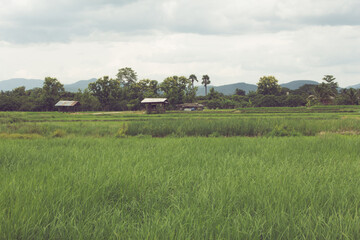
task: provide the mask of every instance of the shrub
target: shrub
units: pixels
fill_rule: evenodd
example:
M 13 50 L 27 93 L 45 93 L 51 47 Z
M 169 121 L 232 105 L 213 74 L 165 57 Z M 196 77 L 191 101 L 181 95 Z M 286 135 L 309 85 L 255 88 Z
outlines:
M 208 137 L 221 137 L 221 134 L 218 132 L 216 131 L 208 135 Z
M 298 132 L 293 128 L 288 127 L 284 125 L 278 125 L 271 129 L 273 130 L 266 135 L 269 137 L 275 137 L 292 136 L 300 136 L 303 135 L 299 132 Z
M 54 131 L 51 136 L 55 138 L 58 137 L 56 138 L 63 137 L 66 135 L 66 132 L 62 130 L 58 129 Z
M 127 123 L 123 123 L 121 127 L 119 129 L 115 136 L 118 138 L 122 138 L 126 137 L 126 136 L 128 129 L 128 125 Z

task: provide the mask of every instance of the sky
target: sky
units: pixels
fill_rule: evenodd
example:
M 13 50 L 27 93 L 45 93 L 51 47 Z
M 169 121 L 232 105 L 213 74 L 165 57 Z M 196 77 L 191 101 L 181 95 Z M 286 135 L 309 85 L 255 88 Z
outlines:
M 340 86 L 344 87 L 360 83 L 360 0 L 259 0 L 255 1 L 235 0 L 54 0 L 0 0 L 0 79 L 21 78 L 43 79 L 48 76 L 55 77 L 64 84 L 105 76 L 115 77 L 119 68 L 130 67 L 137 72 L 139 79 L 150 78 L 160 82 L 169 76 L 195 74 L 199 79 L 206 74 L 210 77 L 211 85 L 220 85 L 242 82 L 256 84 L 263 75 L 273 75 L 282 83 L 298 80 L 314 80 L 320 82 L 324 75 L 333 75 Z

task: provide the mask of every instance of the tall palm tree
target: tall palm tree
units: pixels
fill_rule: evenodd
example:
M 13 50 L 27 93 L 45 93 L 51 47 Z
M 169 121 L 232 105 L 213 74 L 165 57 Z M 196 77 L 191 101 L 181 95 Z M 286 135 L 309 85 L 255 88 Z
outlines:
M 203 75 L 202 80 L 202 84 L 204 85 L 205 89 L 205 96 L 207 96 L 207 85 L 210 84 L 210 79 L 208 75 Z
M 330 104 L 335 98 L 338 92 L 337 89 L 338 85 L 335 81 L 334 83 L 335 78 L 331 75 L 325 75 L 323 79 L 321 79 L 327 83 L 324 83 L 324 82 L 316 86 L 315 86 L 314 90 L 315 96 L 321 103 L 326 104 Z
M 191 79 L 192 84 L 192 88 L 194 88 L 194 81 L 198 82 L 197 78 L 195 74 L 191 74 L 189 77 L 190 81 Z
M 358 103 L 358 98 L 359 100 L 358 93 L 354 88 L 349 88 L 351 89 L 344 89 L 342 90 L 342 94 L 346 97 L 347 101 L 352 105 L 357 105 Z

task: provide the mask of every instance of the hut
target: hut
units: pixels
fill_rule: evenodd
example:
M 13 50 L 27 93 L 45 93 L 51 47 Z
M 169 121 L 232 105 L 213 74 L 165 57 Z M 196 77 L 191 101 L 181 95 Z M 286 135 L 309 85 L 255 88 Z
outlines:
M 165 111 L 165 104 L 169 104 L 167 98 L 146 98 L 141 101 L 142 104 L 145 104 L 146 108 L 146 112 L 149 114 L 154 112 L 155 113 L 164 113 Z
M 74 112 L 76 111 L 78 106 L 80 106 L 80 103 L 77 101 L 63 101 L 61 100 L 55 104 L 55 107 L 57 107 L 59 112 Z
M 204 109 L 204 105 L 203 104 L 195 103 L 186 103 L 182 104 L 178 104 L 177 107 L 179 110 L 188 111 L 202 110 Z

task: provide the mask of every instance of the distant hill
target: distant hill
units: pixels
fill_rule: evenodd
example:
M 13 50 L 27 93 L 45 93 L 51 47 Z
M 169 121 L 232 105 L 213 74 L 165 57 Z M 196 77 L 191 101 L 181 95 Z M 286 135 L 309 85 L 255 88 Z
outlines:
M 359 89 L 360 88 L 360 84 L 356 84 L 356 85 L 349 86 L 346 88 L 350 88 Z
M 319 83 L 315 81 L 311 80 L 294 80 L 296 81 L 292 81 L 288 83 L 280 84 L 281 87 L 283 87 L 287 88 L 291 90 L 295 90 L 306 84 L 314 85 L 318 85 Z
M 207 88 L 208 92 L 213 86 L 215 90 L 226 95 L 231 95 L 235 93 L 235 89 L 238 88 L 243 90 L 247 93 L 251 91 L 255 91 L 257 90 L 257 86 L 253 84 L 249 84 L 242 82 L 243 83 L 227 84 L 229 85 L 216 86 L 208 85 Z M 205 90 L 204 86 L 198 86 L 197 96 L 204 96 L 205 94 Z
M 257 89 L 257 85 L 252 84 L 248 84 L 243 82 L 242 83 L 238 83 L 219 86 L 215 86 L 209 85 L 208 88 L 208 93 L 210 89 L 210 88 L 214 87 L 215 90 L 226 95 L 231 95 L 235 93 L 235 89 L 238 88 L 244 90 L 247 94 L 251 91 L 256 91 Z M 309 80 L 294 80 L 296 81 L 287 82 L 289 83 L 280 84 L 281 87 L 285 87 L 291 89 L 289 90 L 293 90 L 297 89 L 306 84 L 318 85 L 319 83 L 315 81 Z M 204 86 L 198 86 L 197 96 L 204 96 L 205 92 Z
M 95 78 L 91 78 L 93 79 L 85 80 L 81 80 L 76 82 L 72 84 L 64 84 L 64 87 L 66 91 L 73 92 L 77 92 L 79 88 L 80 89 L 83 91 L 84 89 L 88 87 L 88 84 L 96 81 L 97 79 Z
M 17 78 L 13 78 L 15 79 L 3 80 L 5 81 L 0 81 L 0 91 L 10 91 L 18 87 L 25 86 L 26 91 L 27 90 L 43 86 L 43 80 L 37 79 L 31 79 Z
M 14 78 L 12 79 L 0 81 L 0 91 L 10 91 L 18 87 L 25 86 L 26 91 L 27 90 L 35 88 L 42 88 L 43 86 L 44 81 L 39 79 L 30 79 L 18 78 Z M 88 87 L 88 84 L 97 80 L 96 78 L 91 78 L 93 79 L 85 80 L 81 80 L 71 84 L 64 84 L 64 87 L 66 91 L 73 92 L 77 92 L 79 88 L 80 89 L 83 90 Z

